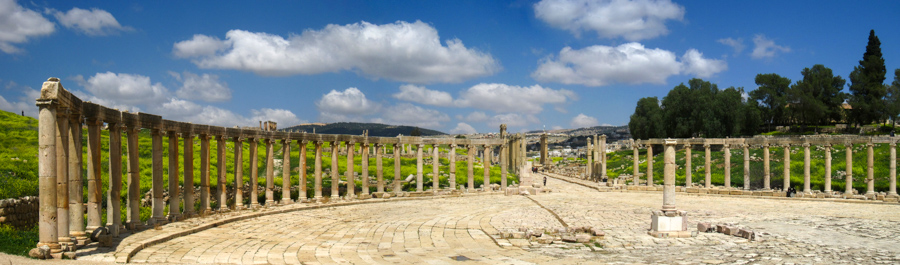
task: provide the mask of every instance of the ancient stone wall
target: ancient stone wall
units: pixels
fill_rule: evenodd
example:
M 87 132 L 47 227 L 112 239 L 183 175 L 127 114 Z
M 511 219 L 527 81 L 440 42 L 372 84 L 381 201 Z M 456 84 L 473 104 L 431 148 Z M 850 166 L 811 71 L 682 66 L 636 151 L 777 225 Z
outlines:
M 13 198 L 0 200 L 0 224 L 8 225 L 20 228 L 30 228 L 37 224 L 39 205 L 38 197 L 32 196 L 27 196 L 20 198 Z

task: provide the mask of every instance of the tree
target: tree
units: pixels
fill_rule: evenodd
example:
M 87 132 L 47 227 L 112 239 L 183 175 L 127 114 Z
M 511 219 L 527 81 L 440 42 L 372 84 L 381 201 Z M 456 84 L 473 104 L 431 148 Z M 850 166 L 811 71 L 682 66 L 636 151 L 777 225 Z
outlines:
M 786 124 L 787 122 L 785 111 L 787 92 L 792 80 L 773 73 L 768 74 L 758 74 L 755 78 L 755 82 L 759 87 L 749 93 L 750 100 L 758 102 L 759 111 L 763 124 L 769 126 L 769 131 L 772 130 L 771 126 L 775 124 Z
M 718 115 L 723 131 L 721 135 L 715 137 L 733 136 L 741 135 L 744 124 L 746 107 L 742 98 L 743 88 L 739 88 L 729 87 L 716 94 L 716 107 L 719 111 Z
M 863 58 L 851 73 L 849 77 L 851 82 L 850 89 L 851 94 L 849 102 L 852 107 L 851 116 L 852 120 L 861 125 L 869 124 L 873 122 L 878 121 L 886 117 L 884 98 L 886 94 L 886 90 L 883 83 L 886 78 L 886 69 L 880 46 L 880 41 L 872 29 L 869 35 L 868 42 Z
M 755 135 L 758 131 L 762 121 L 759 104 L 757 101 L 749 100 L 749 98 L 744 106 L 744 117 L 742 129 L 741 134 L 746 136 L 750 136 Z
M 721 122 L 721 118 L 724 106 L 718 102 L 716 96 L 719 92 L 717 85 L 710 82 L 695 78 L 688 81 L 692 97 L 695 102 L 691 115 L 691 119 L 693 123 L 693 131 L 698 132 L 699 136 L 713 138 L 724 137 L 725 131 Z
M 885 98 L 885 111 L 888 117 L 894 124 L 898 115 L 900 115 L 900 68 L 895 69 L 895 76 L 891 86 L 888 85 Z
M 663 112 L 659 105 L 659 100 L 655 97 L 646 97 L 640 99 L 637 103 L 634 114 L 630 116 L 629 129 L 633 138 L 640 139 L 661 138 L 665 137 L 665 132 L 663 129 Z
M 694 104 L 695 100 L 691 94 L 691 90 L 682 83 L 672 89 L 662 101 L 662 105 L 666 136 L 670 137 L 681 138 L 687 138 L 691 137 L 694 131 L 693 121 L 691 115 L 694 108 Z
M 811 68 L 804 68 L 801 72 L 803 79 L 798 81 L 789 88 L 788 99 L 791 111 L 796 114 L 797 121 L 804 125 L 816 125 L 827 124 L 833 121 L 840 120 L 841 110 L 841 106 L 847 95 L 841 91 L 846 82 L 842 77 L 833 75 L 832 70 L 820 64 L 816 64 Z
M 412 129 L 410 133 L 410 136 L 420 136 L 422 135 L 421 130 L 417 127 L 416 127 Z

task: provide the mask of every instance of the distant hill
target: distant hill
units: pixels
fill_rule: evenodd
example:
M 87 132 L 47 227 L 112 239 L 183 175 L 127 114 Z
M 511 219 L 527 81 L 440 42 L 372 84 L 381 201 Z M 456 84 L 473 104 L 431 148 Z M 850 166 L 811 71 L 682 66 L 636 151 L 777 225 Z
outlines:
M 415 128 L 419 128 L 422 136 L 446 135 L 446 133 L 414 126 L 390 125 L 373 123 L 340 122 L 327 124 L 319 123 L 313 123 L 305 124 L 279 129 L 279 131 L 298 131 L 310 133 L 314 132 L 324 134 L 338 134 L 361 135 L 365 129 L 369 131 L 369 136 L 388 137 L 395 137 L 400 134 L 408 136 Z

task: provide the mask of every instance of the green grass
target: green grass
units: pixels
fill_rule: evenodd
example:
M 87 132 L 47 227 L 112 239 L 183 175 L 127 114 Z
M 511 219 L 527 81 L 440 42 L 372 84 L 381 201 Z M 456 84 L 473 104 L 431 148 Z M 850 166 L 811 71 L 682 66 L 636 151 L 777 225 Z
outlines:
M 36 226 L 29 229 L 17 229 L 7 225 L 0 225 L 0 252 L 22 256 L 27 256 L 29 250 L 35 247 L 38 241 L 38 227 Z

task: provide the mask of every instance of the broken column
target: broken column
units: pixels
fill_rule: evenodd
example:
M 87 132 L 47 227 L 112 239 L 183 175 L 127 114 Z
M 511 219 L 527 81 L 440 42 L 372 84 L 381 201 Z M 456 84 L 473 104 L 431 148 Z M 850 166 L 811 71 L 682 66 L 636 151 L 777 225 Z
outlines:
M 684 211 L 678 211 L 675 205 L 675 172 L 676 168 L 675 159 L 675 147 L 676 141 L 672 139 L 666 139 L 665 142 L 664 160 L 665 164 L 664 173 L 664 180 L 663 205 L 662 210 L 653 212 L 651 216 L 651 227 L 649 234 L 655 237 L 690 237 L 691 233 L 687 231 L 687 213 Z

